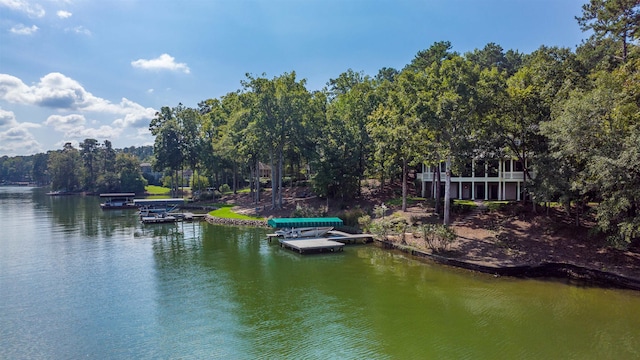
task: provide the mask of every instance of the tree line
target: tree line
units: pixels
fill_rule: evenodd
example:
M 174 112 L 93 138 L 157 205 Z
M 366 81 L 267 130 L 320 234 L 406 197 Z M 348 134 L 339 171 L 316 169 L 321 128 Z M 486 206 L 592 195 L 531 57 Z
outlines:
M 451 173 L 460 173 L 470 159 L 485 161 L 512 157 L 523 165 L 526 195 L 523 199 L 534 204 L 546 201 L 558 201 L 580 221 L 590 202 L 597 202 L 596 215 L 599 230 L 606 234 L 613 245 L 624 245 L 640 237 L 640 53 L 639 45 L 640 3 L 636 0 L 590 0 L 576 19 L 580 27 L 592 34 L 574 49 L 543 46 L 529 54 L 505 49 L 494 43 L 464 54 L 453 51 L 449 41 L 437 42 L 420 52 L 402 69 L 382 68 L 374 77 L 349 69 L 317 91 L 308 91 L 305 79 L 297 79 L 295 71 L 270 78 L 247 74 L 240 88 L 221 97 L 202 100 L 195 109 L 182 105 L 162 107 L 148 126 L 155 138 L 152 163 L 155 169 L 172 174 L 173 184 L 178 184 L 180 170 L 188 169 L 218 185 L 228 182 L 235 191 L 240 181 L 248 180 L 254 201 L 261 197 L 260 167 L 266 163 L 271 169 L 271 203 L 273 208 L 282 207 L 285 180 L 306 180 L 318 196 L 346 201 L 361 194 L 363 178 L 377 178 L 382 186 L 391 181 L 400 181 L 402 185 L 403 209 L 406 209 L 410 170 L 420 165 L 435 166 L 445 163 L 445 179 L 436 179 L 445 183 L 445 195 L 436 186 L 438 199 L 449 198 Z M 94 186 L 112 183 L 106 179 L 89 182 L 85 176 L 93 172 L 83 156 L 85 181 L 79 186 Z M 443 215 L 445 225 L 449 220 L 449 201 L 444 201 Z
M 30 183 L 41 186 L 50 185 L 53 190 L 71 192 L 88 192 L 92 193 L 113 192 L 129 192 L 144 193 L 144 188 L 147 182 L 140 170 L 141 161 L 151 161 L 153 150 L 151 146 L 135 147 L 129 147 L 121 149 L 113 149 L 111 142 L 107 140 L 101 143 L 94 139 L 85 139 L 77 149 L 70 143 L 66 143 L 61 150 L 51 151 L 28 156 L 0 157 L 0 183 L 4 184 L 19 183 Z
M 639 3 L 634 0 L 591 0 L 576 19 L 580 27 L 593 34 L 573 51 L 567 48 L 543 46 L 529 54 L 503 49 L 494 43 L 464 54 L 456 53 L 448 41 L 437 42 L 417 53 L 414 59 L 402 69 L 383 68 L 373 77 L 350 69 L 330 81 L 321 91 L 308 91 L 305 80 L 297 79 L 295 71 L 270 78 L 247 74 L 239 89 L 223 96 L 202 101 L 196 108 L 163 106 L 149 125 L 155 138 L 154 150 L 156 170 L 169 169 L 176 173 L 185 166 L 215 179 L 225 172 L 236 179 L 239 173 L 247 173 L 255 201 L 260 197 L 259 163 L 271 166 L 272 208 L 282 207 L 283 178 L 307 178 L 316 195 L 345 200 L 360 195 L 363 178 L 378 178 L 383 186 L 388 181 L 399 179 L 403 187 L 403 209 L 406 203 L 409 170 L 421 164 L 433 166 L 446 162 L 445 193 L 436 196 L 449 198 L 450 174 L 461 170 L 469 159 L 485 160 L 512 157 L 524 165 L 526 199 L 536 202 L 558 201 L 574 212 L 578 222 L 589 202 L 598 202 L 597 213 L 598 226 L 615 244 L 624 244 L 640 236 L 640 129 L 638 125 L 640 101 Z M 449 202 L 445 200 L 443 212 L 447 224 Z

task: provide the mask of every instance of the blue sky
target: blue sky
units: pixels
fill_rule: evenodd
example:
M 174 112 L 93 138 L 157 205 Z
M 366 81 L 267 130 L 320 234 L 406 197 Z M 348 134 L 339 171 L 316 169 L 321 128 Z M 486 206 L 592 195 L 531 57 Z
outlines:
M 306 79 L 309 91 L 322 89 L 329 80 L 350 69 L 374 76 L 383 67 L 403 68 L 419 52 L 437 41 L 450 41 L 455 51 L 462 53 L 493 43 L 528 54 L 543 45 L 575 48 L 587 35 L 581 32 L 575 20 L 585 0 L 182 0 L 0 0 L 0 156 L 28 155 L 62 148 L 66 141 L 76 145 L 87 138 L 111 141 L 115 148 L 149 145 L 154 142 L 148 131 L 149 122 L 161 106 L 175 106 L 179 103 L 195 108 L 198 102 L 240 89 L 246 73 L 271 78 L 295 70 L 298 79 Z

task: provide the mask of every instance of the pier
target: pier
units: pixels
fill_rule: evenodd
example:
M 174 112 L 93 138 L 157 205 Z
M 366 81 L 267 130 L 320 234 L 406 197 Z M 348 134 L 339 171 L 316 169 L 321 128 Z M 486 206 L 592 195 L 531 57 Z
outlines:
M 275 234 L 267 234 L 268 241 L 271 242 L 272 239 L 277 238 L 281 247 L 296 251 L 300 253 L 321 252 L 329 251 L 330 252 L 342 251 L 344 246 L 347 244 L 353 244 L 360 243 L 365 244 L 373 241 L 373 236 L 370 234 L 351 234 L 335 230 L 330 230 L 325 237 L 313 238 L 302 238 L 294 239 L 282 238 Z
M 308 239 L 288 240 L 284 239 L 280 240 L 280 247 L 286 248 L 300 252 L 301 254 L 307 252 L 322 252 L 329 251 L 331 252 L 342 251 L 345 244 L 340 242 L 330 240 L 323 238 L 316 239 Z

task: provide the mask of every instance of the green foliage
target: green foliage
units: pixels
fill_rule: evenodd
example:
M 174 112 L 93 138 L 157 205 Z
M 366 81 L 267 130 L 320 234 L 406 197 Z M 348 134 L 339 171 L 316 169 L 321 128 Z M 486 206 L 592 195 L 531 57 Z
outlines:
M 474 202 L 469 200 L 459 200 L 455 199 L 457 200 L 452 200 L 452 204 L 453 204 L 451 208 L 452 212 L 459 214 L 464 214 L 469 213 L 474 210 L 477 206 L 478 205 Z
M 345 226 L 356 227 L 360 226 L 359 219 L 366 215 L 366 212 L 362 209 L 358 207 L 348 210 L 343 211 L 338 215 L 343 221 Z
M 370 215 L 363 215 L 357 219 L 359 228 L 365 232 L 370 232 L 371 230 L 372 220 Z
M 220 193 L 224 194 L 229 193 L 231 193 L 231 189 L 229 185 L 227 184 L 222 184 L 219 188 Z
M 290 217 L 298 218 L 317 217 L 322 217 L 327 215 L 326 208 L 315 208 L 300 204 L 296 204 L 296 209 L 291 213 Z
M 502 209 L 507 206 L 509 202 L 507 201 L 487 201 L 485 203 L 487 207 L 488 211 L 495 212 L 493 211 L 498 211 Z
M 418 227 L 414 230 L 414 235 L 422 238 L 426 246 L 435 253 L 447 251 L 452 243 L 454 242 L 457 237 L 453 229 L 445 225 L 437 224 L 425 224 Z
M 373 211 L 377 219 L 378 218 L 383 218 L 385 217 L 388 210 L 388 208 L 386 205 L 382 204 L 383 205 L 374 205 L 374 207 Z
M 81 157 L 79 151 L 72 146 L 71 143 L 66 143 L 62 151 L 50 153 L 48 165 L 48 170 L 52 180 L 51 188 L 54 190 L 61 190 L 73 192 L 81 190 L 81 181 L 83 169 L 81 161 Z
M 190 185 L 192 189 L 192 191 L 202 191 L 208 188 L 209 186 L 209 179 L 202 175 L 196 174 L 191 177 L 191 181 Z

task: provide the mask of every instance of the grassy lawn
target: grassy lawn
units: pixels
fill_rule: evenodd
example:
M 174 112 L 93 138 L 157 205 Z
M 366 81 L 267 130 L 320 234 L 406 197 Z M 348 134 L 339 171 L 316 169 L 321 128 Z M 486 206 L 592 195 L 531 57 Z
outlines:
M 477 206 L 475 202 L 472 200 L 466 200 L 454 199 L 454 204 L 466 206 L 475 207 Z
M 396 198 L 387 200 L 385 203 L 392 206 L 398 206 L 402 205 L 402 197 L 398 198 Z M 419 197 L 407 197 L 407 204 L 409 205 L 417 203 L 425 200 L 425 198 Z
M 166 187 L 159 186 L 153 185 L 149 185 L 145 187 L 145 191 L 150 195 L 167 195 L 170 193 L 170 189 Z
M 264 220 L 264 217 L 256 217 L 239 214 L 235 213 L 231 209 L 234 205 L 222 204 L 216 204 L 216 206 L 220 207 L 219 209 L 209 212 L 209 215 L 214 216 L 220 218 L 236 219 L 245 220 Z

